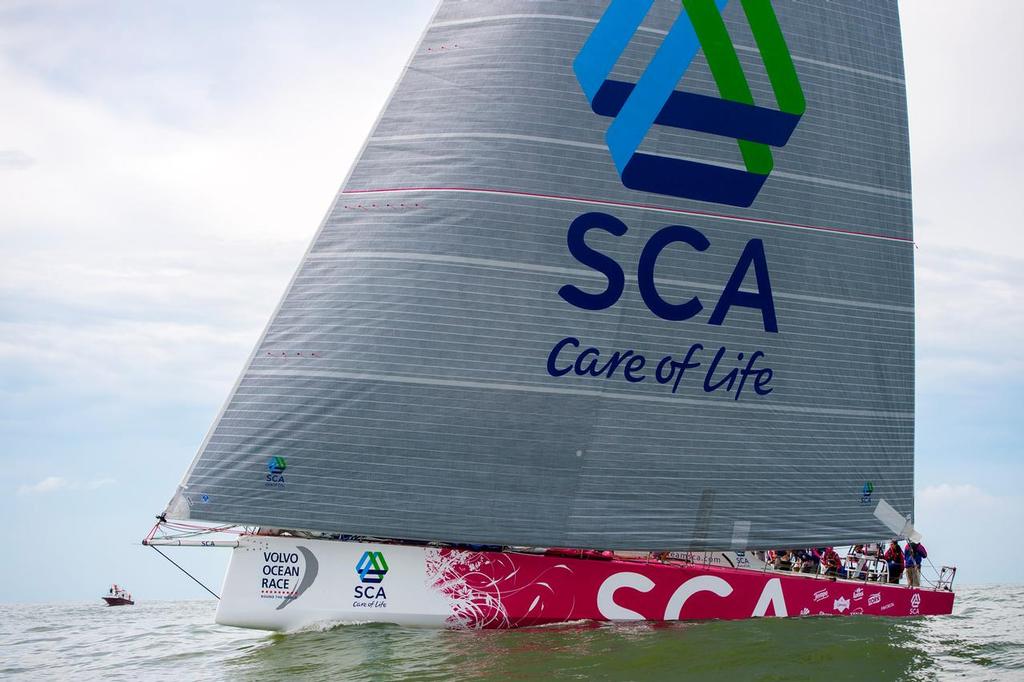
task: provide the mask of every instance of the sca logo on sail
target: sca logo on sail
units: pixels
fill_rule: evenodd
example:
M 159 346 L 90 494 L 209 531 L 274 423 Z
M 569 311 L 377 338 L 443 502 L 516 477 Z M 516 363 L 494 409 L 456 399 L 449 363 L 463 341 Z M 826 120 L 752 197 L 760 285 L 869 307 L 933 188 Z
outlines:
M 385 608 L 387 597 L 382 583 L 389 569 L 383 553 L 379 551 L 365 551 L 356 563 L 355 570 L 362 584 L 355 586 L 353 607 Z
M 287 463 L 284 457 L 275 456 L 268 459 L 267 466 L 267 473 L 265 477 L 265 487 L 284 488 L 285 484 L 284 472 L 287 467 Z
M 651 8 L 654 0 L 613 0 L 572 64 L 578 81 L 595 114 L 612 118 L 605 140 L 624 186 L 631 189 L 695 200 L 746 207 L 751 205 L 775 165 L 771 148 L 785 146 L 806 109 L 805 98 L 787 45 L 770 0 L 740 0 L 759 51 L 779 109 L 758 107 L 721 14 L 729 0 L 682 0 L 683 10 L 637 83 L 612 80 L 611 73 Z M 654 125 L 690 130 L 736 140 L 745 165 L 740 169 L 637 151 Z M 702 49 L 720 95 L 718 98 L 674 89 Z

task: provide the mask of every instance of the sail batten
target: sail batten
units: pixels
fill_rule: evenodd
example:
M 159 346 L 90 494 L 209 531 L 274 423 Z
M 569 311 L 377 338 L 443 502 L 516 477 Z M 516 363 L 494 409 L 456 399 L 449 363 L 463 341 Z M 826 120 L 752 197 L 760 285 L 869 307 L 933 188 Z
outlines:
M 525 0 L 443 1 L 169 510 L 172 516 L 403 539 L 492 544 L 650 549 L 805 546 L 870 540 L 889 533 L 873 511 L 883 499 L 902 515 L 913 513 L 914 383 L 913 233 L 905 94 L 896 3 L 693 2 L 693 18 L 675 1 L 567 0 L 552 14 Z M 664 64 L 671 42 L 697 49 L 685 63 Z M 703 50 L 701 38 L 722 42 L 719 15 L 733 50 Z M 652 82 L 675 69 L 685 72 L 678 81 Z M 693 44 L 675 34 L 694 23 Z

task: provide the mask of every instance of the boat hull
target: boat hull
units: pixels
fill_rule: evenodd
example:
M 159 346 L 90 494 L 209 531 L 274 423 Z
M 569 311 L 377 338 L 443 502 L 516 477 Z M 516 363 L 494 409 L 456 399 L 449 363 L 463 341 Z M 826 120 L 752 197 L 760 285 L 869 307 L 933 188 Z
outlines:
M 666 563 L 616 559 L 608 560 L 511 552 L 472 551 L 400 545 L 308 540 L 280 537 L 249 536 L 241 538 L 231 560 L 216 618 L 219 624 L 278 631 L 325 623 L 379 622 L 446 628 L 509 628 L 585 620 L 595 621 L 741 619 L 757 617 L 876 615 L 889 617 L 950 614 L 954 597 L 952 592 L 787 573 L 688 563 Z
M 126 598 L 120 597 L 102 597 L 108 606 L 121 606 L 134 605 L 134 601 Z

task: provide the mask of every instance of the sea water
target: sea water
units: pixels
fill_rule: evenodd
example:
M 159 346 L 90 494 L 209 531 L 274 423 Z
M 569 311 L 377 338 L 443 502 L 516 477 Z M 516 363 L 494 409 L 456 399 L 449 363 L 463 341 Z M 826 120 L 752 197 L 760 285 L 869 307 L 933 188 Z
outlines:
M 99 601 L 84 603 L 0 605 L 0 678 L 11 679 L 340 680 L 543 680 L 552 679 L 677 680 L 859 680 L 870 681 L 950 679 L 983 680 L 1024 680 L 1024 586 L 994 586 L 961 588 L 953 616 L 912 619 L 846 617 L 665 624 L 575 624 L 511 631 L 462 632 L 415 629 L 384 625 L 339 625 L 280 635 L 213 625 L 215 602 L 140 602 L 132 607 L 106 607 Z

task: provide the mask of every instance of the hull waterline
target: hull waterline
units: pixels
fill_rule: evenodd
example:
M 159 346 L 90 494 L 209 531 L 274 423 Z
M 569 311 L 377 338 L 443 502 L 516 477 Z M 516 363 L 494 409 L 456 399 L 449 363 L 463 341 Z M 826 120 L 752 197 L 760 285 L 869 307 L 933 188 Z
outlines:
M 511 628 L 585 620 L 595 621 L 744 619 L 755 617 L 834 616 L 867 615 L 898 617 L 950 614 L 954 598 L 953 592 L 780 572 L 688 563 L 667 563 L 622 559 L 586 559 L 513 552 L 473 551 L 400 545 L 329 541 L 279 537 L 248 536 L 241 538 L 232 556 L 216 616 L 219 624 L 270 630 L 292 630 L 319 623 L 377 622 L 444 628 Z

